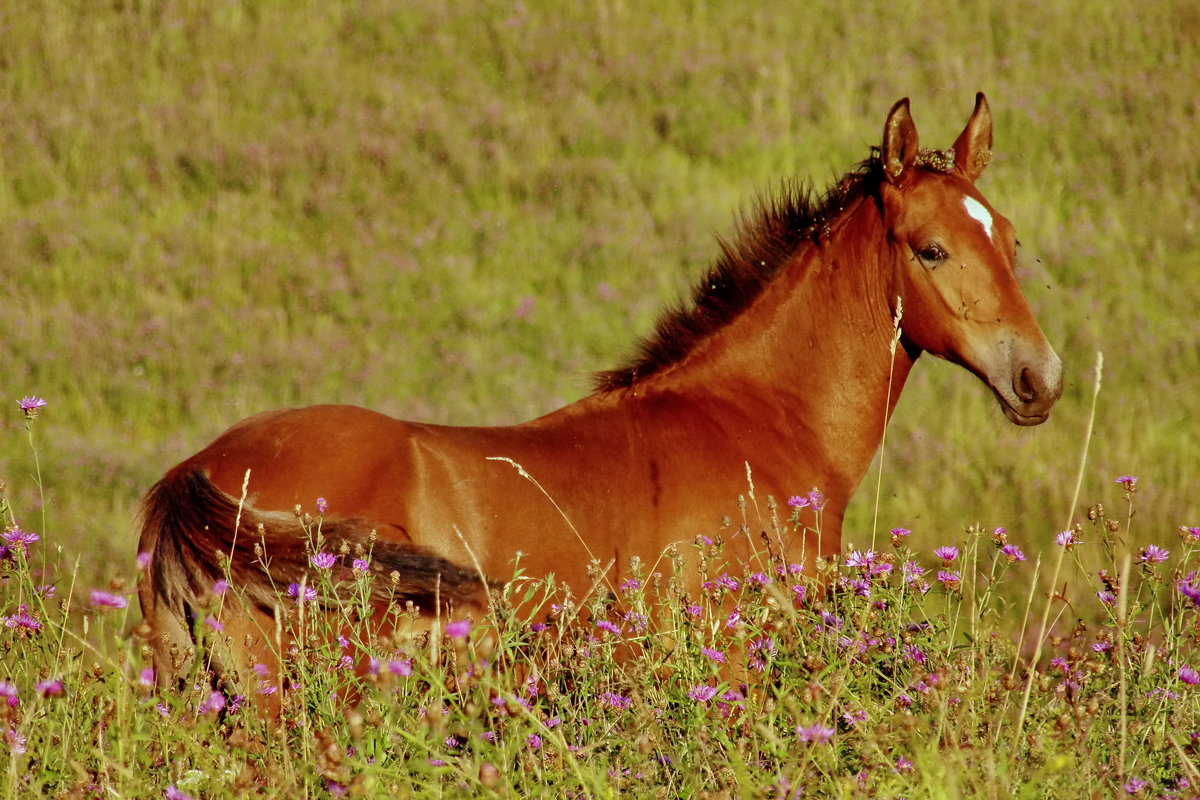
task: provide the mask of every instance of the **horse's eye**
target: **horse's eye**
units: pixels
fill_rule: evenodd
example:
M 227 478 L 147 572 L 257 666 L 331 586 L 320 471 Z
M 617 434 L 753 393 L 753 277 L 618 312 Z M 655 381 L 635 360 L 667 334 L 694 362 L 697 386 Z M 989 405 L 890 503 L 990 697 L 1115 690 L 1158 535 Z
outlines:
M 949 256 L 946 252 L 939 244 L 933 243 L 929 243 L 919 248 L 915 253 L 921 261 L 930 266 L 936 266 L 945 260 Z

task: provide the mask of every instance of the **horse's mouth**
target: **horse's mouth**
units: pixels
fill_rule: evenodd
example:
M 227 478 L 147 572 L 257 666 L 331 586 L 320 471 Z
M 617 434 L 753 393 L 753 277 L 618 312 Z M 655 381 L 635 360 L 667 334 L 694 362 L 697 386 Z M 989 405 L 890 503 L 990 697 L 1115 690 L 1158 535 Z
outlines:
M 1020 426 L 1034 426 L 1039 425 L 1047 421 L 1050 415 L 1049 409 L 1039 410 L 1032 413 L 1025 413 L 1020 410 L 1001 394 L 993 390 L 995 396 L 1002 411 L 1009 421 Z

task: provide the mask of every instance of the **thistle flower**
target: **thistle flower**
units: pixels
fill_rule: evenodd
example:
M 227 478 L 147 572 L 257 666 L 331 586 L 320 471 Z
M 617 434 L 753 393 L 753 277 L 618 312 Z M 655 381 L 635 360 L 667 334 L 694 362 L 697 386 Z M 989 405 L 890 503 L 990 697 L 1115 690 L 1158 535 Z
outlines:
M 1176 586 L 1179 592 L 1189 599 L 1197 609 L 1200 609 L 1200 585 L 1196 585 L 1196 579 L 1197 573 L 1194 571 L 1189 573 L 1186 577 L 1177 582 Z
M 702 646 L 700 651 L 714 663 L 724 664 L 727 661 L 724 653 L 718 650 L 706 646 Z
M 1142 779 L 1135 776 L 1129 778 L 1123 787 L 1124 791 L 1130 795 L 1135 795 L 1145 788 L 1149 785 L 1148 781 Z
M 750 660 L 749 665 L 758 672 L 765 672 L 769 662 L 777 656 L 778 650 L 772 638 L 768 637 L 760 637 L 751 642 L 749 649 Z
M 19 527 L 14 526 L 0 534 L 0 538 L 7 542 L 11 545 L 13 550 L 18 550 L 23 554 L 28 554 L 28 545 L 35 543 L 41 539 L 40 535 L 34 532 L 23 530 Z
M 298 604 L 305 602 L 310 602 L 316 600 L 318 595 L 317 591 L 314 587 L 308 586 L 301 587 L 301 584 L 292 581 L 288 586 L 287 593 L 288 597 L 295 599 Z
M 687 696 L 698 703 L 706 703 L 714 697 L 717 693 L 717 688 L 709 685 L 702 684 L 693 687 L 687 692 Z
M 1139 562 L 1144 563 L 1162 563 L 1168 559 L 1169 555 L 1169 551 L 1152 544 L 1145 547 L 1140 551 Z
M 862 552 L 853 549 L 847 556 L 844 563 L 847 567 L 856 568 L 870 568 L 875 562 L 877 555 L 874 550 L 869 550 Z
M 1185 665 L 1180 668 L 1178 675 L 1179 679 L 1184 683 L 1190 685 L 1195 685 L 1200 684 L 1200 672 L 1187 665 Z
M 196 713 L 201 715 L 219 712 L 225 708 L 226 704 L 226 699 L 223 693 L 214 690 L 210 692 L 208 698 L 199 705 Z
M 1010 563 L 1021 562 L 1025 561 L 1026 557 L 1022 551 L 1015 545 L 1011 544 L 1004 544 L 1001 549 L 1001 552 L 1009 559 Z
M 62 696 L 65 692 L 64 682 L 60 679 L 44 680 L 35 684 L 35 690 L 43 697 Z
M 136 561 L 139 570 L 145 570 L 149 565 L 152 557 L 150 552 L 143 551 L 138 553 Z
M 1121 475 L 1116 478 L 1114 482 L 1123 486 L 1126 491 L 1130 493 L 1135 492 L 1137 488 L 1138 477 L 1130 475 Z
M 808 726 L 797 726 L 795 730 L 800 742 L 822 744 L 828 744 L 832 739 L 835 729 L 824 726 L 819 723 L 815 723 Z
M 445 627 L 446 635 L 454 639 L 466 639 L 472 627 L 470 620 L 464 619 L 458 621 L 447 623 Z
M 37 617 L 28 614 L 28 604 L 19 604 L 17 613 L 5 618 L 5 626 L 14 629 L 19 635 L 36 633 L 41 627 L 41 623 Z
M 1070 551 L 1075 545 L 1079 543 L 1074 530 L 1065 530 L 1058 533 L 1055 538 L 1055 543 Z
M 934 550 L 934 555 L 941 559 L 947 564 L 955 560 L 959 554 L 958 548 L 954 546 L 943 546 Z
M 323 497 L 318 497 L 315 502 L 316 508 L 319 514 L 325 514 L 327 510 L 328 506 L 326 499 Z
M 164 795 L 165 800 L 194 800 L 190 796 L 180 790 L 173 784 L 170 784 L 166 789 Z
M 327 570 L 333 567 L 337 559 L 336 555 L 322 551 L 313 555 L 310 560 L 313 566 L 318 569 Z
M 92 590 L 90 594 L 90 603 L 94 606 L 121 609 L 127 607 L 127 600 L 123 596 L 100 590 Z
M 47 405 L 47 401 L 35 395 L 31 395 L 23 398 L 17 402 L 26 419 L 32 420 L 37 418 L 39 410 Z
M 596 627 L 615 635 L 621 635 L 621 628 L 614 623 L 608 620 L 600 620 L 595 623 Z
M 958 589 L 961 582 L 961 576 L 956 572 L 945 570 L 939 570 L 937 574 L 937 580 L 941 583 L 949 590 L 954 590 Z
M 612 692 L 603 692 L 596 698 L 602 703 L 610 706 L 618 710 L 626 710 L 632 706 L 632 699 Z

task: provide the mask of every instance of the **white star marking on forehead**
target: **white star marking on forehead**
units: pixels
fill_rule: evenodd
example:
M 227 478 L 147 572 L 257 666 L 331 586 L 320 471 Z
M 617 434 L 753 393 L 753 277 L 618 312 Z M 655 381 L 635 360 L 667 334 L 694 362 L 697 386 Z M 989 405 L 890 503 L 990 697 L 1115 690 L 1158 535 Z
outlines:
M 969 196 L 966 196 L 963 202 L 968 215 L 980 223 L 983 227 L 989 238 L 992 239 L 993 227 L 993 219 L 989 211 L 980 202 Z

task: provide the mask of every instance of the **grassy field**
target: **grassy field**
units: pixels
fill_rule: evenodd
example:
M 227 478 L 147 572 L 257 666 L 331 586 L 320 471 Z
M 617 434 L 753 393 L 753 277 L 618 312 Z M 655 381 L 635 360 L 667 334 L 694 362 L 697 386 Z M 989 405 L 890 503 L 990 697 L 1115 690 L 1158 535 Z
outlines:
M 415 420 L 503 424 L 544 413 L 587 392 L 589 373 L 621 361 L 665 304 L 683 294 L 717 252 L 713 235 L 731 232 L 736 212 L 792 174 L 824 186 L 868 153 L 892 101 L 910 95 L 923 143 L 946 147 L 964 124 L 975 90 L 987 91 L 996 119 L 996 154 L 980 188 L 1015 225 L 1023 245 L 1021 281 L 1066 369 L 1066 393 L 1045 427 L 1012 429 L 976 380 L 945 363 L 919 363 L 887 437 L 879 526 L 912 528 L 914 550 L 971 540 L 967 526 L 1005 526 L 1031 562 L 994 590 L 1004 611 L 976 619 L 1009 643 L 1038 623 L 1045 594 L 1024 608 L 1038 555 L 1043 585 L 1059 554 L 1052 537 L 1096 502 L 1126 512 L 1118 474 L 1137 474 L 1136 519 L 1121 518 L 1126 553 L 1155 543 L 1174 551 L 1144 608 L 1170 610 L 1170 571 L 1185 564 L 1176 528 L 1200 523 L 1195 497 L 1200 420 L 1196 266 L 1200 266 L 1200 158 L 1194 136 L 1200 113 L 1200 10 L 1182 0 L 1116 7 L 1094 2 L 1014 2 L 983 10 L 958 4 L 812 3 L 788 11 L 717 2 L 599 3 L 128 3 L 0 3 L 0 403 L 0 468 L 13 521 L 39 532 L 60 586 L 117 588 L 136 579 L 134 519 L 138 499 L 160 474 L 242 416 L 271 407 L 345 401 Z M 43 712 L 65 731 L 92 718 L 81 709 L 108 690 L 124 702 L 109 740 L 58 743 L 52 792 L 102 772 L 122 796 L 173 784 L 169 729 L 137 715 L 136 647 L 123 641 L 137 614 L 73 618 L 72 670 L 101 670 L 75 690 L 68 718 L 25 696 L 69 657 L 42 637 L 44 656 L 21 658 L 32 637 L 4 639 L 10 678 L 24 693 L 16 727 L 25 737 Z M 595 760 L 558 755 L 553 767 L 575 792 L 688 793 L 741 785 L 766 797 L 777 780 L 813 773 L 778 738 L 795 727 L 837 718 L 836 703 L 783 711 L 784 692 L 762 726 L 718 736 L 698 717 L 673 731 L 709 737 L 685 763 L 739 754 L 730 764 L 770 763 L 770 774 L 669 784 L 662 774 L 632 788 L 606 775 L 626 754 L 594 747 Z M 1103 796 L 1125 781 L 1126 769 L 1086 763 L 1087 736 L 1078 750 L 1007 749 L 989 772 L 968 754 L 950 763 L 1019 795 L 1062 771 L 1094 777 Z M 967 737 L 984 724 L 1008 737 L 1024 717 L 988 698 L 994 684 L 980 676 L 968 721 L 931 708 L 917 719 Z M 1095 569 L 1121 566 L 1095 542 L 1077 551 L 1064 637 L 1074 616 L 1115 624 L 1094 598 Z M 839 730 L 835 748 L 811 753 L 824 785 L 853 796 L 853 764 L 876 762 Z M 869 788 L 882 796 L 947 787 L 937 751 L 926 749 L 915 775 Z M 1070 509 L 1100 351 L 1106 365 L 1079 508 Z M 1144 725 L 1125 754 L 1131 765 L 1164 744 L 1167 716 L 1144 708 Z M 866 542 L 875 507 L 873 472 L 847 516 L 846 542 Z M 1142 650 L 1110 664 L 1126 689 L 1168 667 Z M 963 642 L 949 607 L 927 646 L 952 662 Z M 1144 629 L 1184 665 L 1180 624 L 1152 615 Z M 324 792 L 317 774 L 280 760 L 288 788 Z M 30 448 L 17 399 L 46 397 Z M 20 578 L 14 562 L 7 615 L 47 576 Z M 970 675 L 1008 674 L 1003 658 L 986 645 Z M 676 713 L 684 693 L 638 701 L 643 714 Z M 816 679 L 798 658 L 776 685 L 805 686 Z M 874 709 L 895 701 L 875 684 L 853 695 Z M 1156 792 L 1187 771 L 1178 757 L 1156 773 Z M 1021 713 L 1053 728 L 1053 702 Z M 1130 733 L 1127 705 L 1100 718 Z M 157 741 L 160 761 L 139 762 L 133 752 Z M 34 747 L 9 763 L 12 782 L 31 761 Z M 218 796 L 228 782 L 195 786 L 194 796 Z M 658 747 L 637 752 L 644 775 Z M 235 766 L 205 762 L 210 779 Z M 317 746 L 296 734 L 301 756 Z

